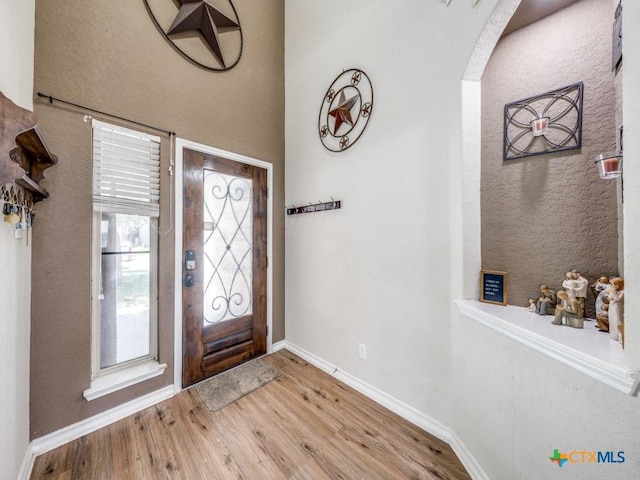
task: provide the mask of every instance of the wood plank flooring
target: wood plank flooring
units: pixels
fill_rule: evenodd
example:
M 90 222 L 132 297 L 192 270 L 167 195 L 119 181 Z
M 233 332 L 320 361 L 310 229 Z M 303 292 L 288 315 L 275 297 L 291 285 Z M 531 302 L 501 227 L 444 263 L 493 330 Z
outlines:
M 281 377 L 215 413 L 209 411 L 194 390 L 187 390 L 170 399 L 36 458 L 31 479 L 73 480 L 168 479 L 192 480 L 211 479 L 243 479 L 248 480 L 399 479 L 464 480 L 471 479 L 449 446 L 287 351 L 283 350 L 263 358 L 267 363 L 281 371 Z

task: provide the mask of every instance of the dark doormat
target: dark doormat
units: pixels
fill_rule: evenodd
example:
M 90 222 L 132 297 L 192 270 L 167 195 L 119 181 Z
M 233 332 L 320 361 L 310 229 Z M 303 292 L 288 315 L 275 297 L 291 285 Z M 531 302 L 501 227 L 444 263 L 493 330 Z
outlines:
M 255 359 L 203 381 L 194 386 L 196 391 L 210 411 L 214 412 L 236 401 L 264 385 L 279 377 L 280 372 L 260 359 Z

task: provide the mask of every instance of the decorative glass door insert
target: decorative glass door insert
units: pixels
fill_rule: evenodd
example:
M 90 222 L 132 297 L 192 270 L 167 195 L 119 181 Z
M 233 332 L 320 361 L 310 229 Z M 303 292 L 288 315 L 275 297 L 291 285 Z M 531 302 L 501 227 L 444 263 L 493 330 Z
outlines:
M 203 210 L 204 228 L 203 251 L 204 255 L 203 308 L 203 318 L 204 326 L 223 322 L 252 314 L 253 218 L 252 180 L 204 169 L 204 206 Z

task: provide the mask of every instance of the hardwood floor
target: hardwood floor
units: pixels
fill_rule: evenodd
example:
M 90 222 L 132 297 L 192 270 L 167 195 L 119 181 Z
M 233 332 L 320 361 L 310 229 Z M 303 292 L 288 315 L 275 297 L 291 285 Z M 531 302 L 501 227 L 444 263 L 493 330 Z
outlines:
M 281 377 L 215 413 L 209 411 L 192 388 L 168 400 L 36 458 L 31 478 L 67 480 L 136 479 L 221 479 L 272 480 L 281 479 L 310 480 L 335 479 L 404 479 L 459 480 L 471 479 L 449 446 L 287 351 L 283 350 L 263 358 L 268 363 L 281 371 Z

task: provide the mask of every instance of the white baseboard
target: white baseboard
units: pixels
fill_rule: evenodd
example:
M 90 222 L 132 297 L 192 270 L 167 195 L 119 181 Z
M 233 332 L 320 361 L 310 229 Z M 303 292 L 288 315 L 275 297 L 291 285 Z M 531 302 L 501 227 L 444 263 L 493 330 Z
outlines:
M 89 418 L 32 441 L 25 457 L 18 480 L 29 480 L 36 457 L 106 426 L 170 398 L 176 394 L 173 384 L 112 409 Z
M 17 480 L 29 480 L 31 475 L 32 470 L 36 455 L 33 454 L 32 444 L 28 444 L 25 452 L 20 470 L 18 474 Z
M 474 480 L 490 480 L 470 451 L 458 436 L 449 428 L 440 422 L 407 404 L 398 400 L 377 388 L 344 371 L 315 355 L 285 340 L 274 344 L 274 352 L 281 349 L 286 349 L 323 371 L 333 376 L 353 388 L 367 397 L 429 433 L 448 443 L 452 448 L 468 472 Z
M 272 344 L 271 352 L 269 353 L 274 353 L 282 349 L 287 347 L 287 342 L 284 340 L 283 340 Z
M 450 445 L 473 480 L 489 480 L 488 476 L 467 447 L 457 435 L 453 431 Z
M 286 349 L 300 357 L 314 366 L 327 373 L 334 375 L 338 369 L 333 365 L 317 356 L 285 340 L 283 341 L 284 345 L 281 347 Z
M 334 376 L 366 396 L 410 422 L 442 440 L 450 444 L 452 434 L 449 428 L 433 418 L 426 415 L 415 408 L 400 401 L 380 390 L 343 371 L 337 370 Z

